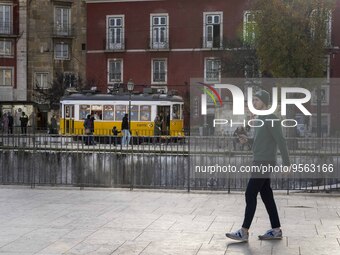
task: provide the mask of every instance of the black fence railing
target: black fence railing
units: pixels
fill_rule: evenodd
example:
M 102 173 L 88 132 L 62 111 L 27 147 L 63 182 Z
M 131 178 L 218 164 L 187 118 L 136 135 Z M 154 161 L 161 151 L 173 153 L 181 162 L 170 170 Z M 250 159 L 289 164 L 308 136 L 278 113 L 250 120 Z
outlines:
M 247 184 L 248 176 L 244 175 L 216 176 L 208 173 L 198 176 L 193 162 L 200 162 L 200 165 L 217 164 L 227 164 L 235 166 L 252 166 L 252 157 L 251 144 L 240 144 L 232 137 L 208 137 L 158 136 L 154 137 L 146 136 L 135 136 L 130 138 L 128 146 L 122 145 L 122 137 L 99 135 L 92 136 L 84 135 L 62 136 L 58 135 L 36 134 L 16 135 L 0 134 L 0 184 L 34 185 L 53 185 L 82 187 L 119 187 L 193 190 L 222 190 L 230 192 L 234 190 L 244 190 Z M 272 175 L 272 188 L 278 190 L 327 191 L 340 188 L 340 138 L 292 138 L 287 140 L 292 163 L 299 164 L 332 165 L 333 175 L 326 177 L 322 174 L 317 178 L 301 177 L 300 172 L 295 172 L 287 178 L 280 176 Z

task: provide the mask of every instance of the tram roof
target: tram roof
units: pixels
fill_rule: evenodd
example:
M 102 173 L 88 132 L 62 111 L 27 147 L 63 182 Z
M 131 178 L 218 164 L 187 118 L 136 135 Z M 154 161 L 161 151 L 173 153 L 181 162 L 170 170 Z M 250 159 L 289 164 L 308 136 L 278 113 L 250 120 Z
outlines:
M 61 98 L 61 102 L 64 101 L 87 101 L 85 100 L 94 101 L 129 101 L 129 94 L 83 94 L 77 93 L 71 95 L 65 96 Z M 131 97 L 131 101 L 164 101 L 179 102 L 183 102 L 183 98 L 181 96 L 164 94 L 132 94 Z

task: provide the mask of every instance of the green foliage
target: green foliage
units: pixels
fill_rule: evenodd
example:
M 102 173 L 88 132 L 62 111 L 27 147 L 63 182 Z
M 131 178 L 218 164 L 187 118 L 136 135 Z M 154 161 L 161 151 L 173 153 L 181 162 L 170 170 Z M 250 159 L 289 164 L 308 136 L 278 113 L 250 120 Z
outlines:
M 311 0 L 257 0 L 253 6 L 253 11 L 258 11 L 256 15 L 255 40 L 254 45 L 259 62 L 261 71 L 269 73 L 274 77 L 292 78 L 299 77 L 309 78 L 322 77 L 324 74 L 324 69 L 326 49 L 329 45 L 328 21 L 333 5 L 333 1 Z

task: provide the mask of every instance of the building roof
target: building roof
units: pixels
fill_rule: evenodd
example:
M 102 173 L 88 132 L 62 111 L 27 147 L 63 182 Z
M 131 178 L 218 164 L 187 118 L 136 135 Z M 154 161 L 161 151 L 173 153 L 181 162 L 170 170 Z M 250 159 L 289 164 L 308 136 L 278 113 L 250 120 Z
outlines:
M 122 94 L 84 94 L 76 93 L 78 94 L 74 94 L 67 96 L 65 96 L 61 98 L 61 102 L 69 100 L 70 102 L 71 100 L 78 101 L 83 101 L 87 100 L 92 101 L 129 101 L 129 94 L 124 93 Z M 131 100 L 134 101 L 164 101 L 179 102 L 183 102 L 183 98 L 179 96 L 175 95 L 161 94 L 132 94 L 131 96 Z

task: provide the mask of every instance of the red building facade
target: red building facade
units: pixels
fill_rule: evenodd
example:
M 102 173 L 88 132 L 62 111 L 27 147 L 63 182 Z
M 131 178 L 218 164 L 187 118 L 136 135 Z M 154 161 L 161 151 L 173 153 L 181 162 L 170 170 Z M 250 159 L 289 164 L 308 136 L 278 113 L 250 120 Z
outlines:
M 0 2 L 0 18 L 1 16 L 0 25 L 0 90 L 11 90 L 17 88 L 17 81 L 16 77 L 17 69 L 17 39 L 19 36 L 19 0 L 11 1 Z M 3 91 L 3 95 L 6 93 Z M 6 99 L 9 100 L 8 96 Z
M 203 78 L 206 83 L 219 83 L 224 76 L 220 71 L 221 58 L 229 41 L 239 38 L 252 37 L 251 33 L 246 34 L 245 27 L 250 27 L 252 14 L 249 10 L 251 1 L 247 0 L 231 0 L 227 1 L 219 0 L 141 0 L 137 1 L 125 0 L 87 0 L 87 67 L 86 71 L 87 79 L 101 91 L 106 92 L 108 88 L 126 84 L 129 79 L 133 80 L 136 85 L 135 90 L 141 91 L 143 87 L 152 87 L 162 91 L 177 90 L 187 101 L 189 96 L 189 86 L 191 78 Z M 331 29 L 332 33 L 332 46 L 340 45 L 339 20 L 340 16 L 338 3 L 336 9 L 332 15 Z M 335 85 L 326 85 L 327 101 L 323 105 L 323 109 L 337 109 L 334 105 L 338 101 L 332 96 L 340 94 L 340 89 Z M 340 77 L 340 55 L 333 52 L 329 56 L 329 66 L 327 72 L 330 77 Z M 338 112 L 327 115 L 327 133 L 333 133 L 340 128 Z M 312 106 L 311 110 L 316 111 L 315 107 Z M 311 119 L 311 123 L 315 120 Z

